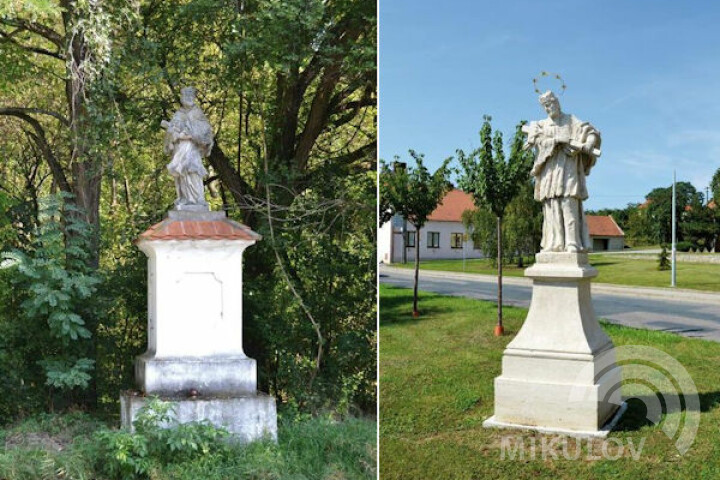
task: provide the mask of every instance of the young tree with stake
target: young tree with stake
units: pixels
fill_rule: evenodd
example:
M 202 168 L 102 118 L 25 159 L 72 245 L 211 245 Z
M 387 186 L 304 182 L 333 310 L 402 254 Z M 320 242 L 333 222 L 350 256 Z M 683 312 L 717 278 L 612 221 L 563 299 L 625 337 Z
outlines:
M 517 194 L 528 177 L 533 160 L 531 153 L 523 149 L 525 137 L 521 129 L 525 122 L 518 123 L 510 149 L 510 155 L 507 161 L 504 154 L 502 133 L 496 131 L 493 136 L 490 116 L 486 115 L 480 132 L 481 147 L 466 155 L 461 149 L 456 152 L 462 169 L 459 185 L 462 190 L 473 195 L 475 205 L 479 208 L 486 205 L 496 217 L 498 285 L 498 323 L 494 330 L 497 337 L 505 332 L 502 323 L 502 260 L 503 256 L 502 227 L 506 208 Z
M 380 181 L 380 196 L 392 211 L 404 218 L 415 228 L 416 241 L 415 252 L 415 263 L 413 303 L 413 316 L 418 318 L 418 283 L 420 258 L 419 254 L 420 244 L 420 231 L 427 221 L 428 217 L 435 209 L 449 188 L 448 178 L 450 171 L 449 164 L 452 158 L 445 159 L 440 167 L 432 175 L 424 165 L 424 155 L 411 150 L 410 154 L 416 162 L 416 168 L 407 167 L 399 162 L 399 158 L 395 157 L 396 161 L 392 169 L 383 162 L 381 166 Z

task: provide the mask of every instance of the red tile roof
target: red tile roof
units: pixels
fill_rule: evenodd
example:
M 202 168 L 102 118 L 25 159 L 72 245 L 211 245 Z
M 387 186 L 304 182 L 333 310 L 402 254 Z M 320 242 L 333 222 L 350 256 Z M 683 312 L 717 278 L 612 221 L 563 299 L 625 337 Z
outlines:
M 466 210 L 473 210 L 476 208 L 474 204 L 472 195 L 466 193 L 457 189 L 453 189 L 448 192 L 435 210 L 429 215 L 428 220 L 435 221 L 462 222 L 462 213 Z
M 586 215 L 586 217 L 590 236 L 613 237 L 624 237 L 624 233 L 611 216 L 606 216 Z
M 237 222 L 227 219 L 206 221 L 192 220 L 173 220 L 168 218 L 152 226 L 148 230 L 141 234 L 138 240 L 174 240 L 209 239 L 236 240 L 259 240 L 261 236 L 246 226 Z

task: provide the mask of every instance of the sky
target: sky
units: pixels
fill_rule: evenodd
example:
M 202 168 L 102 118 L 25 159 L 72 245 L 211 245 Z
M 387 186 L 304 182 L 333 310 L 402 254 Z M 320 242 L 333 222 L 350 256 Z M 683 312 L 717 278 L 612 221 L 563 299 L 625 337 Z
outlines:
M 675 168 L 678 181 L 689 181 L 703 194 L 720 162 L 720 2 L 705 0 L 686 2 L 658 0 L 606 1 L 496 0 L 491 2 L 471 0 L 379 0 L 379 156 L 389 162 L 396 155 L 409 162 L 408 148 L 425 154 L 426 163 L 432 170 L 459 148 L 467 152 L 477 147 L 483 114 L 491 115 L 493 128 L 503 131 L 507 145 L 519 120 L 537 120 L 547 117 L 537 100 L 532 81 L 543 70 L 561 75 L 567 88 L 559 98 L 563 111 L 593 124 L 602 134 L 602 155 L 588 178 L 589 200 L 585 202 L 585 209 L 621 208 L 630 203 L 641 203 L 652 188 L 670 186 Z M 560 91 L 560 82 L 541 77 L 538 88 Z

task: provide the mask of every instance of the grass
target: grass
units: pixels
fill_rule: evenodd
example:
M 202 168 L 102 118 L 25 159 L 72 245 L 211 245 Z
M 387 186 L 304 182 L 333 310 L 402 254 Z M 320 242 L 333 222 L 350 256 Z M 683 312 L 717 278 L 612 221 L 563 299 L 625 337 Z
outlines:
M 669 479 L 686 478 L 703 479 L 720 478 L 720 371 L 720 343 L 685 338 L 666 333 L 602 324 L 616 345 L 648 345 L 669 353 L 689 371 L 700 393 L 701 421 L 695 442 L 683 457 L 679 454 L 673 441 L 657 426 L 645 421 L 645 408 L 641 402 L 630 399 L 628 411 L 610 437 L 627 446 L 630 440 L 637 447 L 645 438 L 641 457 L 636 462 L 628 453 L 616 460 L 593 460 L 583 453 L 578 460 L 532 458 L 501 460 L 501 441 L 507 434 L 528 444 L 550 438 L 538 434 L 482 428 L 482 422 L 493 414 L 493 380 L 500 372 L 503 349 L 519 329 L 526 315 L 525 309 L 505 307 L 506 336 L 493 337 L 496 312 L 493 303 L 421 292 L 420 300 L 422 315 L 418 320 L 410 318 L 412 295 L 410 290 L 381 286 L 380 313 L 380 477 L 385 480 L 402 479 L 464 480 L 485 479 Z
M 335 421 L 327 417 L 305 418 L 286 418 L 281 415 L 279 422 L 279 443 L 257 442 L 243 446 L 231 446 L 220 451 L 213 451 L 192 461 L 161 465 L 149 475 L 153 480 L 174 479 L 287 479 L 368 480 L 376 478 L 376 424 L 374 420 L 351 418 L 341 421 Z M 0 480 L 70 479 L 107 479 L 97 472 L 99 448 L 94 434 L 106 426 L 87 414 L 66 414 L 35 417 L 0 431 L 0 439 L 6 447 L 0 450 Z
M 657 270 L 658 262 L 656 256 L 651 256 L 647 259 L 631 259 L 618 255 L 599 254 L 590 256 L 590 263 L 598 269 L 599 273 L 596 282 L 621 285 L 655 287 L 670 287 L 670 271 L 661 271 Z M 720 292 L 720 264 L 704 263 L 689 263 L 677 262 L 677 287 L 681 288 Z M 448 271 L 496 275 L 496 267 L 492 266 L 490 259 L 474 259 L 465 261 L 465 269 L 463 269 L 463 260 L 421 260 L 420 268 L 424 270 Z M 503 272 L 505 276 L 522 277 L 525 268 L 519 268 L 514 265 L 503 265 Z M 400 263 L 392 265 L 403 268 L 414 268 L 411 262 L 404 265 Z

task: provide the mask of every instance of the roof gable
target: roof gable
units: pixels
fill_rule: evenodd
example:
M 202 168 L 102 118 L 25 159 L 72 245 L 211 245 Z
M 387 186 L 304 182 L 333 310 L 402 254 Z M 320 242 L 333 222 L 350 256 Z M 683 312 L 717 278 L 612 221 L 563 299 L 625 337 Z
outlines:
M 586 215 L 586 217 L 589 233 L 592 236 L 624 237 L 624 233 L 611 216 Z
M 462 215 L 465 210 L 475 210 L 475 207 L 472 195 L 466 193 L 458 189 L 451 189 L 445 196 L 434 211 L 430 215 L 427 220 L 432 221 L 457 222 L 462 222 Z

